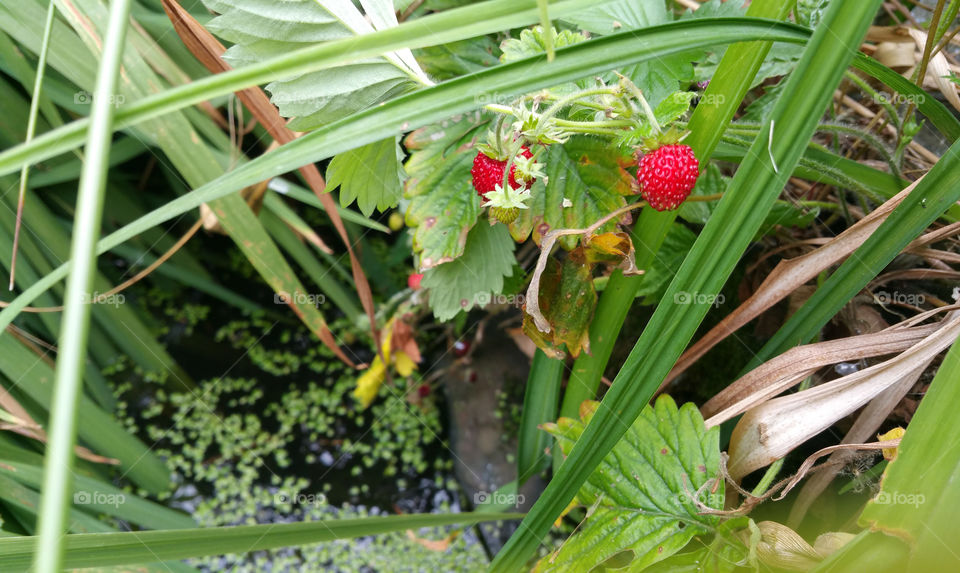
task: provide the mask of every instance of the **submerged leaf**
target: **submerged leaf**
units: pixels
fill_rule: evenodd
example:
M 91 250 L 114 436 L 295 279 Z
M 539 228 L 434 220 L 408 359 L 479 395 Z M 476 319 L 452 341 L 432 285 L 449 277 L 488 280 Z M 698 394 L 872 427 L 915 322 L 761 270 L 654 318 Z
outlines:
M 479 127 L 475 124 L 476 116 L 428 126 L 412 133 L 405 139 L 405 147 L 412 152 L 405 165 L 408 176 L 405 194 L 412 201 L 405 214 L 408 226 L 415 227 L 413 249 L 419 253 L 421 270 L 425 270 L 453 260 L 463 254 L 468 234 L 477 222 L 481 202 L 471 183 L 470 171 L 475 153 L 471 153 L 472 137 Z

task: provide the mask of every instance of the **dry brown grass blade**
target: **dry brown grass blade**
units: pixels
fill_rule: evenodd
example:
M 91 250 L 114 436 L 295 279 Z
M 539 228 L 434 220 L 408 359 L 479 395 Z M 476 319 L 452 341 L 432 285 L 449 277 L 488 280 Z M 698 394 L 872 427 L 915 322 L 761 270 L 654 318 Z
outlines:
M 868 288 L 872 289 L 894 281 L 922 279 L 925 280 L 944 280 L 955 281 L 960 280 L 960 272 L 951 270 L 934 269 L 926 268 L 914 268 L 912 269 L 903 269 L 883 274 L 879 276 L 868 284 Z
M 908 328 L 893 328 L 878 332 L 796 347 L 759 366 L 717 394 L 700 408 L 708 427 L 718 425 L 783 392 L 798 383 L 821 367 L 836 363 L 892 354 L 904 351 L 938 330 L 939 326 L 935 324 Z
M 780 262 L 762 283 L 755 293 L 693 345 L 682 355 L 658 391 L 662 390 L 675 378 L 722 340 L 755 318 L 827 268 L 847 257 L 873 233 L 893 210 L 915 187 L 922 178 L 906 188 L 825 245 L 807 254 Z
M 380 333 L 376 326 L 372 292 L 367 278 L 354 251 L 351 241 L 332 197 L 325 192 L 325 181 L 313 163 L 301 167 L 300 171 L 308 185 L 321 202 L 344 243 L 350 258 L 353 277 L 359 298 L 371 325 L 371 331 L 378 354 L 382 355 Z M 162 0 L 163 6 L 176 31 L 186 46 L 211 73 L 220 73 L 232 69 L 221 57 L 226 48 L 174 0 Z M 296 134 L 287 128 L 283 119 L 264 92 L 258 87 L 250 87 L 236 94 L 257 120 L 280 145 L 296 140 Z
M 736 480 L 783 457 L 800 444 L 829 427 L 838 420 L 850 414 L 925 364 L 956 341 L 960 333 L 960 311 L 954 310 L 941 322 L 933 333 L 893 358 L 882 363 L 804 391 L 767 401 L 744 414 L 732 433 L 729 450 L 730 458 L 729 471 L 732 478 Z
M 867 443 L 849 443 L 826 447 L 809 456 L 801 465 L 797 472 L 784 487 L 781 494 L 773 499 L 781 500 L 792 490 L 801 479 L 809 473 L 832 463 L 829 461 L 815 469 L 813 466 L 816 460 L 828 454 L 834 454 L 841 451 L 868 450 L 882 450 L 898 447 L 902 439 L 897 439 Z

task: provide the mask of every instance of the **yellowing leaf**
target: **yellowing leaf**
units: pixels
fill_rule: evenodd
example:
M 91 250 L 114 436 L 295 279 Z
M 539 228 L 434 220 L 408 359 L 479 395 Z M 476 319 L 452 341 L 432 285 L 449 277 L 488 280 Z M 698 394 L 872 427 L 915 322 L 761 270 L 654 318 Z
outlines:
M 888 441 L 902 438 L 905 433 L 905 429 L 901 427 L 896 427 L 885 433 L 877 436 L 879 441 Z M 884 458 L 890 462 L 897 458 L 898 447 L 894 447 L 892 448 L 883 448 L 882 453 Z
M 395 368 L 398 374 L 404 377 L 410 376 L 416 368 L 416 363 L 406 354 L 400 351 L 395 354 L 394 361 Z
M 353 396 L 360 402 L 362 408 L 366 409 L 373 402 L 382 383 L 385 377 L 386 371 L 385 366 L 378 356 L 366 371 L 358 378 L 356 387 L 353 392 Z
M 576 497 L 575 497 L 560 514 L 554 523 L 554 527 L 558 528 L 561 526 L 563 519 L 572 509 L 580 504 Z

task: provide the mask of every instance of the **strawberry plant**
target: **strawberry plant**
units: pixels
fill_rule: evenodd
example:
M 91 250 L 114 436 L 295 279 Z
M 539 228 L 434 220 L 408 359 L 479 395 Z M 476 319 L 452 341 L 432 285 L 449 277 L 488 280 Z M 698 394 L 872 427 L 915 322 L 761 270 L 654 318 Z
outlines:
M 0 2 L 0 183 L 0 264 L 9 275 L 9 293 L 0 297 L 0 571 L 122 566 L 190 571 L 230 554 L 237 569 L 339 570 L 393 566 L 400 572 L 445 563 L 470 571 L 847 571 L 954 570 L 960 565 L 949 543 L 958 457 L 952 446 L 960 329 L 956 231 L 960 214 L 960 99 L 954 66 L 959 0 L 725 0 L 359 0 L 113 0 Z M 299 462 L 330 480 L 308 510 L 294 512 L 289 494 L 309 497 Z M 374 535 L 393 549 L 362 557 Z M 235 377 L 250 361 L 261 379 Z M 337 551 L 283 549 L 336 543 Z M 479 523 L 514 521 L 498 533 Z M 349 465 L 347 485 L 331 483 Z

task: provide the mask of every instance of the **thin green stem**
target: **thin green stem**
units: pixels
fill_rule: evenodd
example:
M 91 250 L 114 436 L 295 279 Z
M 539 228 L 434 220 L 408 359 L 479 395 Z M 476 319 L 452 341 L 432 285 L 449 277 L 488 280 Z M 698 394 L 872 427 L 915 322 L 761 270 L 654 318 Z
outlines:
M 928 64 L 931 57 L 933 49 L 936 43 L 936 31 L 939 25 L 943 11 L 945 6 L 946 0 L 938 0 L 930 21 L 929 30 L 926 40 L 921 60 L 915 72 L 915 83 L 922 88 Z M 911 101 L 904 116 L 903 124 L 909 122 L 916 107 L 915 102 Z M 899 134 L 902 135 L 902 126 Z
M 768 468 L 761 480 L 751 492 L 751 495 L 755 497 L 760 497 L 767 491 L 779 473 L 784 463 L 784 459 L 782 458 L 772 463 Z
M 624 76 L 621 75 L 621 84 L 625 86 L 636 98 L 640 103 L 644 113 L 654 130 L 655 135 L 661 133 L 661 128 L 652 109 L 646 99 L 641 90 L 631 81 Z
M 32 97 L 28 119 L 25 142 L 31 141 L 34 136 L 41 98 L 42 85 L 46 67 L 46 62 L 52 28 L 56 10 L 54 2 L 50 0 L 47 10 L 44 32 L 41 48 L 39 52 Z M 29 164 L 25 164 L 21 170 L 20 182 L 10 268 L 9 290 L 13 291 L 15 284 L 15 274 L 20 231 L 22 226 L 22 218 L 28 181 Z
M 114 0 L 111 5 L 91 110 L 91 120 L 86 149 L 86 159 L 80 179 L 71 250 L 71 268 L 66 287 L 52 406 L 50 410 L 49 438 L 45 462 L 43 494 L 39 516 L 39 538 L 33 570 L 40 573 L 54 573 L 62 570 L 64 534 L 67 528 L 67 516 L 72 503 L 71 495 L 76 433 L 77 405 L 81 392 L 90 322 L 90 294 L 96 269 L 96 245 L 99 235 L 115 108 L 112 94 L 116 93 L 130 8 L 130 0 Z
M 569 95 L 560 98 L 540 116 L 539 121 L 542 122 L 551 120 L 562 108 L 575 102 L 582 99 L 597 95 L 618 95 L 620 90 L 616 88 L 605 87 L 603 88 L 593 88 L 579 91 Z

